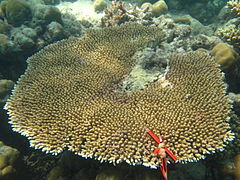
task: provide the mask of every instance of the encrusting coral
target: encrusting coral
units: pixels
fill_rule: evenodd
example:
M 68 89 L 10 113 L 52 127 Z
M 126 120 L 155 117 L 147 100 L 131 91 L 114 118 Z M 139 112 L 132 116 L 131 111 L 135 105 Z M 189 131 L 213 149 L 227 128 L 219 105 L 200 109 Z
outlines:
M 28 59 L 28 68 L 15 87 L 12 95 L 5 106 L 10 116 L 10 123 L 13 129 L 29 138 L 31 146 L 53 154 L 57 154 L 67 149 L 79 155 L 113 163 L 126 162 L 133 165 L 140 164 L 154 168 L 159 166 L 159 159 L 152 153 L 158 144 L 152 140 L 146 132 L 146 129 L 151 129 L 155 134 L 163 136 L 167 146 L 178 158 L 181 163 L 197 160 L 203 158 L 208 154 L 213 153 L 218 150 L 223 150 L 227 142 L 232 140 L 234 135 L 229 129 L 228 116 L 231 107 L 230 102 L 225 93 L 225 86 L 222 80 L 223 76 L 217 65 L 206 53 L 194 52 L 183 55 L 175 55 L 170 58 L 169 69 L 164 78 L 148 85 L 145 89 L 129 93 L 125 93 L 117 91 L 119 85 L 124 75 L 129 74 L 135 62 L 133 55 L 148 44 L 153 45 L 153 41 L 161 42 L 164 37 L 161 29 L 157 27 L 147 27 L 134 23 L 128 23 L 121 26 L 88 31 L 85 37 L 80 39 L 76 38 L 62 41 L 47 47 Z

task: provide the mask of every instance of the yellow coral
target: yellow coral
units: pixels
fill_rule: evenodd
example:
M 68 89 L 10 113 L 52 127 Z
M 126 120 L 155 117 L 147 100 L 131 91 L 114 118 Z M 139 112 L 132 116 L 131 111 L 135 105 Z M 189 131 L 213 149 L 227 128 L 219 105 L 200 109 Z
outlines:
M 229 9 L 233 12 L 235 12 L 239 17 L 240 15 L 240 1 L 238 0 L 231 0 L 227 2 L 227 5 Z
M 233 45 L 234 47 L 239 48 L 240 46 L 240 25 L 236 26 L 237 25 L 230 25 L 223 29 L 220 29 L 218 33 L 217 34 L 219 35 L 226 41 Z
M 152 5 L 152 12 L 153 16 L 157 16 L 156 17 L 166 13 L 168 11 L 168 7 L 164 0 L 160 0 L 158 1 Z
M 183 162 L 193 161 L 204 158 L 206 154 L 212 153 L 225 147 L 225 142 L 232 140 L 233 135 L 229 129 L 228 118 L 231 105 L 225 93 L 225 87 L 222 81 L 222 75 L 216 63 L 206 54 L 198 52 L 172 56 L 169 62 L 169 70 L 164 79 L 153 83 L 143 90 L 130 93 L 124 93 L 116 91 L 124 75 L 129 74 L 136 60 L 132 57 L 136 52 L 150 42 L 163 39 L 162 30 L 156 27 L 147 27 L 137 24 L 128 23 L 121 26 L 88 31 L 85 37 L 81 39 L 69 39 L 49 46 L 27 60 L 29 65 L 25 73 L 20 79 L 5 107 L 8 111 L 13 129 L 29 138 L 31 146 L 53 154 L 57 154 L 68 149 L 82 156 L 115 163 L 126 162 L 133 165 L 140 164 L 156 168 L 159 164 L 159 159 L 151 152 L 158 146 L 145 132 L 147 128 L 152 129 L 156 135 L 161 135 L 165 138 L 166 146 Z
M 107 2 L 104 0 L 95 0 L 93 6 L 94 6 L 94 10 L 97 12 L 102 12 L 107 6 Z
M 239 58 L 239 56 L 237 52 L 231 47 L 228 44 L 224 43 L 220 43 L 215 46 L 214 47 L 211 52 L 214 57 L 215 55 L 215 58 L 216 62 L 220 65 L 222 70 L 229 70 L 236 62 Z

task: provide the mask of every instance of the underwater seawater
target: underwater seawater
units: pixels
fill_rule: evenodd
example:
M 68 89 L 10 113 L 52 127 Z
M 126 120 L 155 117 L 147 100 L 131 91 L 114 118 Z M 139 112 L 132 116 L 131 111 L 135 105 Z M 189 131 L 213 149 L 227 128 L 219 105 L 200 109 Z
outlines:
M 131 0 L 125 1 L 89 0 L 0 0 L 0 176 L 0 180 L 150 180 L 240 180 L 240 55 L 240 0 L 234 0 Z

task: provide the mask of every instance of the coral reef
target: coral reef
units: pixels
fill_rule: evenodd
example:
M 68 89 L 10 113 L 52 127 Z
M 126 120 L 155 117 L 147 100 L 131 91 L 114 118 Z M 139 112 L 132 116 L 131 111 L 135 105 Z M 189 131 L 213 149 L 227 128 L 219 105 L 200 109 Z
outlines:
M 118 169 L 114 168 L 106 168 L 108 169 L 104 169 L 96 176 L 95 180 L 120 180 L 124 179 L 125 175 L 126 177 L 126 172 L 122 171 L 124 170 L 120 171 Z
M 152 11 L 153 16 L 157 17 L 161 15 L 166 13 L 168 11 L 168 7 L 164 0 L 161 0 L 157 1 L 157 2 L 153 4 L 151 8 L 152 8 L 151 13 Z
M 218 165 L 216 166 L 220 166 L 220 170 L 222 173 L 222 177 L 229 177 L 229 175 L 234 178 L 231 179 L 238 179 L 239 177 L 239 164 L 240 144 L 240 123 L 239 112 L 240 114 L 239 107 L 236 107 L 240 105 L 238 103 L 239 101 L 239 94 L 230 93 L 229 95 L 230 97 L 234 102 L 234 110 L 236 114 L 232 113 L 231 116 L 230 122 L 232 131 L 235 133 L 235 139 L 229 144 L 227 146 L 225 151 L 218 154 L 213 160 L 214 160 L 214 165 L 217 161 Z
M 47 179 L 48 175 L 52 168 L 56 166 L 59 159 L 59 157 L 58 156 L 54 156 L 47 154 L 44 153 L 40 151 L 35 151 L 34 149 L 30 149 L 28 153 L 23 152 L 21 148 L 21 153 L 24 154 L 23 158 L 20 160 L 22 160 L 21 164 L 24 164 L 27 169 L 27 171 L 31 172 L 29 178 L 23 178 L 26 179 L 34 179 L 36 178 L 30 178 L 35 176 L 33 175 L 37 175 L 37 178 L 35 179 Z M 56 178 L 55 180 L 57 180 Z M 19 164 L 20 166 L 20 163 Z
M 220 64 L 222 70 L 232 70 L 234 65 L 236 65 L 237 61 L 239 61 L 239 56 L 237 52 L 231 47 L 228 44 L 224 43 L 220 43 L 215 46 L 214 47 L 211 52 L 212 55 L 215 56 L 215 59 L 218 64 Z
M 199 162 L 184 164 L 176 164 L 175 169 L 169 172 L 168 178 L 170 179 L 179 180 L 183 179 L 186 180 L 199 180 L 208 179 L 206 174 L 206 170 L 207 168 L 203 161 L 199 161 Z
M 9 180 L 13 179 L 13 175 L 15 171 L 15 169 L 14 165 L 19 155 L 19 151 L 11 147 L 4 145 L 4 143 L 0 141 L 0 179 Z
M 118 163 L 124 161 L 130 164 L 140 164 L 156 168 L 159 164 L 158 158 L 152 153 L 156 145 L 145 132 L 146 128 L 152 129 L 156 134 L 160 134 L 166 139 L 166 146 L 183 162 L 195 161 L 224 148 L 226 142 L 231 141 L 233 137 L 227 121 L 231 105 L 225 93 L 225 86 L 222 80 L 223 76 L 215 62 L 205 53 L 198 52 L 172 56 L 169 61 L 170 68 L 164 78 L 153 83 L 143 90 L 130 93 L 121 93 L 116 91 L 124 75 L 129 73 L 135 61 L 133 54 L 150 42 L 163 40 L 163 33 L 161 29 L 156 27 L 147 27 L 134 23 L 127 23 L 122 26 L 88 31 L 85 37 L 81 39 L 71 39 L 51 45 L 35 55 L 28 59 L 29 66 L 25 74 L 20 79 L 5 107 L 8 111 L 13 129 L 29 138 L 32 147 L 54 154 L 58 154 L 67 148 L 79 155 L 109 162 Z
M 7 20 L 8 23 L 13 25 L 14 26 L 19 26 L 32 17 L 32 13 L 29 5 L 20 1 L 16 0 L 7 0 L 0 3 L 0 17 L 1 17 Z
M 229 0 L 227 3 L 228 8 L 233 12 L 237 14 L 239 17 L 240 15 L 240 1 L 238 0 Z
M 10 80 L 1 79 L 0 82 L 0 105 L 1 105 L 6 102 L 6 101 L 9 96 L 10 90 L 13 88 L 14 82 Z
M 93 6 L 95 11 L 98 12 L 102 12 L 107 6 L 107 2 L 104 0 L 95 0 Z
M 69 14 L 63 14 L 62 16 L 63 26 L 67 37 L 73 36 L 76 37 L 80 37 L 82 35 L 82 31 L 83 27 L 89 28 L 92 27 L 92 24 L 87 21 L 86 22 L 77 20 L 75 17 Z
M 15 98 L 15 106 L 8 111 L 14 112 L 10 122 L 15 130 L 27 136 L 34 148 L 29 148 L 27 139 L 12 131 L 8 122 L 6 111 L 2 109 L 0 113 L 1 125 L 0 130 L 1 140 L 9 145 L 18 149 L 21 153 L 20 160 L 12 166 L 17 172 L 4 176 L 0 175 L 0 179 L 14 180 L 39 179 L 58 180 L 116 179 L 123 176 L 133 180 L 162 179 L 159 169 L 153 170 L 140 166 L 133 167 L 125 162 L 115 166 L 107 163 L 101 163 L 94 159 L 116 162 L 125 161 L 131 164 L 146 164 L 159 167 L 159 159 L 154 159 L 152 151 L 157 145 L 143 133 L 140 141 L 138 135 L 147 128 L 151 128 L 156 134 L 166 136 L 166 146 L 172 150 L 183 160 L 183 152 L 191 158 L 197 154 L 208 158 L 194 163 L 168 165 L 168 179 L 220 179 L 227 180 L 237 178 L 237 163 L 234 159 L 240 152 L 240 105 L 239 100 L 240 74 L 239 61 L 234 60 L 235 51 L 239 53 L 240 44 L 238 40 L 240 19 L 238 12 L 232 13 L 230 6 L 223 8 L 218 15 L 218 10 L 225 5 L 227 0 L 200 0 L 196 1 L 184 0 L 165 0 L 169 9 L 168 13 L 153 16 L 152 7 L 158 0 L 136 0 L 139 7 L 131 1 L 115 1 L 105 16 L 107 25 L 101 25 L 101 17 L 105 14 L 94 12 L 93 5 L 94 1 L 80 1 L 73 3 L 56 0 L 18 0 L 25 3 L 32 11 L 30 17 L 17 25 L 10 24 L 5 15 L 5 8 L 1 8 L 0 27 L 0 99 L 1 107 L 5 104 L 13 84 L 26 68 L 26 58 L 51 43 L 73 36 L 81 37 L 89 27 L 98 28 L 109 26 L 118 26 L 129 21 L 136 22 L 145 26 L 158 26 L 165 35 L 160 44 L 152 41 L 147 48 L 141 47 L 128 56 L 132 63 L 127 65 L 121 63 L 110 66 L 106 62 L 125 62 L 122 54 L 115 53 L 119 46 L 111 47 L 112 35 L 106 43 L 95 44 L 95 40 L 84 41 L 93 37 L 98 41 L 102 41 L 103 34 L 99 35 L 99 30 L 87 30 L 86 35 L 82 40 L 71 39 L 46 48 L 30 58 L 28 68 L 13 92 L 13 96 L 19 92 L 23 92 Z M 190 51 L 197 50 L 195 60 L 200 61 L 212 53 L 213 47 L 218 55 L 223 54 L 219 59 L 223 62 L 230 62 L 221 67 L 226 77 L 216 75 L 218 80 L 222 78 L 226 86 L 232 100 L 234 113 L 228 123 L 236 138 L 226 145 L 223 152 L 208 156 L 199 150 L 198 143 L 206 149 L 210 148 L 210 153 L 218 151 L 217 146 L 211 144 L 213 136 L 208 137 L 210 132 L 216 136 L 230 131 L 218 132 L 224 125 L 216 125 L 217 130 L 205 128 L 209 125 L 209 121 L 203 127 L 189 120 L 186 124 L 177 125 L 183 116 L 187 117 L 188 113 L 178 109 L 187 100 L 196 100 L 188 95 L 190 83 L 182 83 L 183 90 L 179 90 L 179 94 L 188 94 L 177 99 L 169 98 L 159 111 L 159 106 L 177 85 L 172 80 L 170 85 L 174 84 L 171 90 L 155 94 L 160 91 L 152 86 L 168 85 L 169 81 L 164 81 L 171 69 L 167 64 L 174 61 L 173 53 L 185 54 Z M 109 75 L 107 79 L 113 83 L 97 89 L 90 99 L 85 96 L 98 79 L 91 82 L 91 78 L 81 79 L 82 75 L 87 74 L 90 70 L 98 74 L 98 70 L 104 72 L 98 77 L 102 77 L 105 73 Z M 220 115 L 225 106 L 211 113 L 205 108 L 200 112 L 188 118 L 193 120 L 201 116 L 202 119 L 211 119 L 213 114 L 220 114 L 216 119 L 227 120 Z M 201 92 L 207 92 L 205 97 L 199 95 L 196 104 L 190 106 L 189 112 L 197 111 L 200 106 L 198 102 L 208 96 L 208 85 L 199 83 L 203 87 Z M 69 149 L 82 156 L 74 155 L 71 151 L 66 151 L 55 156 L 34 149 L 57 151 L 55 147 L 59 147 L 65 150 Z M 117 72 L 128 67 L 127 72 L 117 80 L 110 78 Z M 214 98 L 213 109 L 218 102 L 219 91 L 216 89 Z M 28 97 L 22 98 L 25 93 L 21 88 L 23 82 L 29 85 L 25 90 Z M 215 48 L 224 41 L 232 45 L 222 48 Z M 93 60 L 98 66 L 97 70 L 85 67 L 92 66 Z M 212 33 L 221 27 L 223 32 L 217 35 Z M 36 106 L 30 105 L 30 101 L 42 106 L 42 111 Z M 52 91 L 59 95 L 56 101 L 51 95 Z M 134 35 L 130 40 L 136 43 L 139 37 Z M 30 81 L 27 77 L 31 71 L 34 80 Z M 41 58 L 41 67 L 37 66 L 37 57 Z M 22 120 L 14 119 L 15 113 L 17 117 L 24 114 Z M 194 125 L 201 128 L 193 132 L 191 130 Z M 146 152 L 140 149 L 145 145 L 149 145 Z M 74 65 L 82 74 L 79 79 L 79 72 L 72 69 Z M 221 83 L 219 88 L 223 94 L 225 90 Z M 51 76 L 43 76 L 47 69 Z M 71 59 L 69 64 L 60 59 Z M 191 140 L 192 134 L 200 138 Z M 145 98 L 145 91 L 152 96 Z M 206 82 L 214 80 L 215 74 Z M 135 150 L 136 146 L 140 150 L 139 155 Z M 41 95 L 46 97 L 36 101 Z M 133 128 L 140 125 L 141 130 Z M 48 6 L 52 4 L 59 4 L 54 7 Z M 72 45 L 63 43 L 72 41 Z M 56 46 L 63 46 L 58 51 Z M 110 98 L 107 93 L 114 93 Z M 168 128 L 169 124 L 177 127 Z M 72 88 L 76 89 L 73 96 Z M 145 152 L 147 158 L 142 158 Z M 4 173 L 12 168 L 6 168 Z M 3 4 L 8 1 L 0 0 Z M 17 107 L 23 111 L 16 111 Z M 216 87 L 213 82 L 210 86 Z M 111 5 L 111 1 L 105 1 Z M 216 142 L 222 142 L 224 138 Z M 50 69 L 49 60 L 52 64 Z M 64 75 L 69 72 L 69 76 Z
M 157 17 L 163 14 L 167 13 L 168 9 L 168 7 L 164 0 L 160 0 L 158 1 L 153 4 L 152 4 L 148 2 L 142 4 L 141 7 L 142 13 L 146 14 L 143 16 L 152 17 Z
M 9 25 L 1 20 L 0 21 L 0 33 L 2 34 L 6 34 L 7 35 L 9 33 L 10 27 Z
M 5 54 L 8 50 L 8 40 L 9 40 L 7 35 L 3 34 L 0 34 L 0 55 L 3 54 Z
M 183 0 L 176 1 L 174 0 L 168 0 L 167 3 L 169 7 L 169 9 L 173 9 L 179 11 L 177 12 L 181 11 L 185 13 L 190 15 L 195 18 L 202 23 L 207 24 L 213 23 L 216 22 L 217 15 L 226 4 L 226 1 L 218 0 L 197 0 L 199 1 Z
M 43 0 L 44 4 L 49 5 L 55 5 L 60 3 L 60 0 Z
M 103 27 L 107 27 L 119 25 L 124 23 L 128 21 L 129 21 L 130 18 L 125 7 L 125 3 L 121 1 L 118 2 L 115 0 L 111 2 L 111 7 L 105 9 L 105 15 L 102 19 L 102 25 Z
M 224 168 L 223 170 L 225 173 L 232 174 L 235 176 L 235 180 L 240 180 L 240 154 L 237 154 L 234 159 L 234 163 L 233 166 L 230 165 Z
M 24 26 L 21 26 L 21 27 L 13 29 L 11 34 L 12 34 L 13 37 L 12 40 L 13 41 L 16 48 L 24 50 L 34 50 L 36 48 L 37 32 L 32 28 Z
M 240 25 L 235 26 L 237 25 L 231 24 L 233 25 L 230 25 L 223 29 L 218 31 L 218 33 L 223 39 L 237 48 L 240 48 Z
M 48 175 L 47 180 L 66 180 L 68 179 L 64 177 L 64 169 L 62 167 L 58 166 L 57 166 L 53 168 Z
M 240 118 L 240 94 L 230 93 L 229 94 L 229 95 L 233 102 L 235 112 Z M 240 135 L 240 130 L 239 133 Z
M 77 156 L 70 152 L 65 151 L 62 155 L 56 166 L 52 168 L 48 175 L 48 180 L 52 179 L 57 180 L 57 178 L 67 180 L 77 180 L 81 179 L 85 180 L 100 179 L 107 180 L 105 179 L 114 180 L 121 180 L 126 178 L 133 180 L 159 180 L 161 175 L 158 170 L 154 170 L 143 167 L 138 167 L 130 168 L 130 166 L 125 164 L 114 166 L 104 163 L 100 163 L 91 159 L 87 159 Z
M 67 37 L 63 27 L 62 25 L 54 21 L 52 22 L 51 23 L 47 25 L 45 33 L 43 35 L 43 39 L 46 41 L 44 42 L 49 44 L 55 41 L 57 41 L 63 39 Z
M 155 81 L 161 77 L 166 71 L 165 72 L 167 65 L 167 58 L 162 56 L 158 54 L 159 48 L 155 51 L 151 48 L 145 48 L 145 49 L 137 53 L 132 57 L 135 58 L 137 63 L 136 64 L 133 68 L 129 75 L 125 76 L 124 80 L 123 81 L 122 86 L 120 91 L 127 92 L 132 92 L 137 91 L 141 89 L 143 89 L 150 83 Z
M 155 16 L 157 17 L 166 13 L 168 8 L 165 2 L 163 1 L 159 1 L 152 5 L 151 3 L 144 3 L 140 8 L 137 6 L 133 4 L 126 4 L 120 1 L 119 2 L 115 1 L 112 1 L 112 3 L 111 7 L 105 9 L 105 15 L 102 17 L 101 22 L 102 20 L 101 26 L 104 27 L 114 26 L 122 24 L 129 21 L 132 22 L 137 22 L 141 24 L 148 25 L 154 24 L 153 19 L 154 15 Z
M 40 4 L 34 8 L 33 21 L 34 25 L 47 25 L 52 22 L 55 21 L 61 24 L 62 22 L 61 14 L 58 8 L 57 8 L 53 6 L 42 5 Z
M 60 12 L 56 7 L 39 4 L 35 4 L 33 5 L 29 2 L 27 2 L 31 5 L 32 13 L 32 19 L 28 19 L 27 21 L 18 21 L 23 23 L 17 27 L 12 26 L 5 21 L 0 20 L 0 59 L 1 57 L 0 65 L 0 70 L 5 79 L 9 79 L 16 80 L 18 76 L 22 73 L 26 65 L 26 61 L 24 60 L 38 50 L 51 43 L 72 36 L 81 36 L 83 27 L 82 22 L 78 21 L 73 17 L 67 14 L 63 15 Z M 16 63 L 19 66 L 15 66 Z M 1 2 L 4 3 L 5 1 Z

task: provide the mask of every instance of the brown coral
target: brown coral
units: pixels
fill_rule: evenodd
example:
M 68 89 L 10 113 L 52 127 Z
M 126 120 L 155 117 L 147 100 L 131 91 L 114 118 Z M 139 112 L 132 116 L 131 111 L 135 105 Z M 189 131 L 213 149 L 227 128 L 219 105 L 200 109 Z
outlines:
M 161 135 L 165 138 L 166 146 L 183 162 L 193 161 L 202 158 L 207 154 L 212 153 L 225 147 L 225 143 L 231 140 L 233 136 L 227 122 L 231 104 L 225 94 L 225 87 L 222 81 L 222 75 L 217 66 L 208 55 L 199 52 L 172 56 L 169 63 L 170 68 L 164 80 L 160 80 L 150 85 L 143 90 L 130 93 L 123 93 L 116 90 L 116 86 L 121 80 L 124 75 L 129 73 L 134 62 L 133 54 L 142 47 L 153 40 L 163 38 L 161 30 L 155 27 L 146 27 L 135 24 L 126 24 L 121 26 L 89 31 L 83 39 L 69 39 L 49 46 L 27 60 L 29 65 L 25 73 L 20 79 L 5 107 L 10 115 L 10 122 L 14 130 L 28 137 L 32 147 L 56 154 L 68 149 L 82 156 L 115 163 L 124 161 L 130 164 L 141 164 L 156 168 L 159 164 L 158 158 L 151 152 L 158 146 L 145 132 L 147 128 L 152 129 L 155 134 Z
M 227 26 L 226 28 L 219 31 L 219 35 L 226 41 L 232 44 L 234 47 L 239 48 L 240 48 L 240 25 L 236 26 L 237 25 L 229 25 L 231 26 Z
M 107 27 L 119 25 L 124 23 L 130 20 L 130 16 L 129 16 L 125 7 L 125 3 L 121 1 L 118 2 L 115 0 L 111 2 L 111 7 L 105 9 L 105 14 L 101 21 L 102 21 L 102 25 L 103 27 Z
M 236 66 L 237 61 L 239 60 L 239 56 L 238 54 L 232 47 L 225 43 L 219 43 L 215 45 L 211 51 L 211 53 L 215 58 L 216 61 L 220 66 L 222 70 L 232 70 L 234 66 Z

